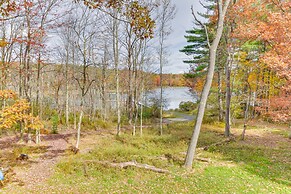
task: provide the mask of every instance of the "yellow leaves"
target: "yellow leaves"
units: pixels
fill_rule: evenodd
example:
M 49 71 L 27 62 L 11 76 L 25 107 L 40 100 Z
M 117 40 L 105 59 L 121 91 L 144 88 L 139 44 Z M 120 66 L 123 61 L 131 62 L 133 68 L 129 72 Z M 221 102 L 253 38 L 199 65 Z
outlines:
M 44 126 L 40 119 L 38 118 L 40 117 L 35 117 L 31 114 L 28 115 L 27 114 L 24 120 L 25 124 L 25 125 L 27 129 L 38 130 L 42 129 L 43 127 L 44 129 Z
M 0 128 L 8 129 L 13 127 L 16 123 L 23 122 L 25 125 L 25 129 L 29 129 L 38 130 L 44 127 L 41 121 L 38 117 L 34 117 L 31 113 L 29 113 L 31 108 L 29 102 L 25 99 L 17 99 L 14 103 L 13 105 L 5 107 L 5 108 L 0 111 Z M 5 99 L 16 99 L 16 96 L 15 92 L 14 92 L 10 90 L 0 90 L 0 98 Z
M 0 3 L 0 14 L 3 16 L 8 16 L 10 12 L 12 12 L 16 10 L 16 5 L 15 1 L 11 0 L 1 0 Z
M 17 96 L 15 92 L 11 90 L 0 90 L 0 99 L 7 99 L 5 100 L 10 99 L 15 99 Z
M 8 43 L 5 39 L 0 39 L 0 47 L 5 47 Z
M 149 11 L 147 8 L 141 5 L 136 1 L 133 1 L 127 8 L 127 10 L 125 14 L 130 20 L 130 24 L 134 31 L 136 35 L 142 39 L 151 38 L 153 38 L 153 30 L 155 26 L 155 22 L 151 19 Z
M 102 7 L 116 9 L 120 11 L 122 16 L 126 17 L 127 22 L 131 25 L 133 31 L 140 39 L 153 38 L 153 34 L 154 34 L 153 30 L 155 26 L 155 24 L 154 20 L 152 20 L 150 16 L 150 12 L 147 6 L 145 6 L 141 5 L 139 1 L 123 0 L 76 0 L 77 2 L 81 1 L 87 6 L 90 8 L 95 9 Z
M 0 128 L 10 128 L 18 122 L 19 122 L 23 121 L 26 115 L 30 108 L 30 106 L 28 102 L 26 100 L 20 99 L 21 100 L 16 100 L 14 104 L 11 106 L 9 106 L 0 111 Z
M 248 82 L 250 85 L 252 91 L 255 91 L 257 86 L 257 73 L 255 72 L 250 72 L 249 76 L 248 77 Z

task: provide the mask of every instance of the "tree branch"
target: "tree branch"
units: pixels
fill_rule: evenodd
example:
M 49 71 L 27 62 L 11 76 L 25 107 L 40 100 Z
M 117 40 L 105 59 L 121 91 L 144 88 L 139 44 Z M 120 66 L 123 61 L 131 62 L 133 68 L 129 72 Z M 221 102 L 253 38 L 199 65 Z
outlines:
M 160 173 L 170 173 L 170 171 L 165 169 L 157 168 L 157 167 L 146 164 L 137 163 L 136 161 L 132 161 L 119 163 L 112 163 L 108 161 L 104 161 L 90 160 L 86 160 L 85 163 L 95 163 L 99 164 L 106 165 L 113 167 L 122 168 L 120 169 L 125 169 L 131 166 L 139 168 L 141 168 L 152 171 Z
M 204 24 L 197 18 L 193 8 L 193 6 L 191 6 L 192 14 L 196 22 L 204 28 L 206 34 L 207 40 L 207 44 L 209 48 L 211 47 L 210 42 L 209 36 L 207 28 L 208 27 Z

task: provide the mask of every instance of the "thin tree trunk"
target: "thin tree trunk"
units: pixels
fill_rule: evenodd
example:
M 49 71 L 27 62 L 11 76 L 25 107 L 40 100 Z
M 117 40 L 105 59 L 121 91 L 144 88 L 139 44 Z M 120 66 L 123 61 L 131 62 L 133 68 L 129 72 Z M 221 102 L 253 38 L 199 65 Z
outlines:
M 162 79 L 163 81 L 162 76 L 163 78 L 162 71 L 162 62 L 160 65 L 160 118 L 159 129 L 160 129 L 159 131 L 160 135 L 163 135 L 163 90 Z
M 117 135 L 118 137 L 121 133 L 121 117 L 120 104 L 120 100 L 119 83 L 119 50 L 118 33 L 118 20 L 114 18 L 113 21 L 113 44 L 114 60 L 115 70 L 116 88 L 116 100 L 117 118 Z M 117 16 L 117 10 L 113 10 L 115 11 L 115 15 Z
M 78 149 L 79 149 L 80 139 L 81 127 L 83 115 L 83 107 L 81 104 L 81 109 L 79 119 L 78 125 L 77 136 L 76 146 L 74 146 Z
M 218 99 L 219 111 L 219 115 L 218 119 L 220 122 L 223 121 L 223 108 L 222 93 L 222 77 L 221 79 L 222 75 L 221 75 L 222 73 L 220 72 L 220 68 L 218 71 Z
M 248 116 L 249 108 L 250 101 L 251 97 L 251 92 L 249 92 L 248 97 L 246 103 L 244 115 L 244 123 L 243 127 L 244 127 L 241 138 L 243 141 L 245 138 L 245 133 L 247 129 Z
M 69 56 L 68 49 L 67 47 L 66 60 L 65 72 L 66 86 L 66 99 L 65 110 L 66 108 L 65 112 L 66 126 L 67 130 L 69 127 L 69 90 L 68 75 L 68 70 Z
M 141 96 L 140 111 L 140 136 L 144 135 L 143 134 L 143 100 L 144 102 L 143 98 L 144 99 L 143 95 L 144 89 L 144 85 L 143 76 L 142 79 L 142 83 L 141 92 L 142 96 Z
M 213 42 L 210 46 L 209 53 L 210 51 L 210 58 L 208 70 L 207 77 L 201 96 L 200 104 L 199 105 L 197 117 L 193 133 L 187 152 L 186 158 L 185 161 L 185 167 L 189 169 L 192 168 L 192 165 L 194 158 L 197 144 L 203 119 L 206 105 L 213 78 L 215 66 L 216 58 L 216 51 L 222 35 L 224 23 L 224 19 L 227 11 L 227 9 L 230 3 L 230 0 L 226 0 L 222 6 L 222 0 L 218 0 L 218 5 L 219 9 L 218 14 L 218 23 L 217 30 L 214 41 Z
M 40 135 L 40 130 L 38 130 L 40 129 L 36 130 L 36 134 L 35 135 L 36 139 L 35 140 L 36 144 L 39 144 L 41 142 Z
M 106 93 L 106 75 L 107 77 L 106 72 L 108 60 L 106 59 L 108 59 L 107 54 L 108 56 L 107 51 L 107 46 L 105 42 L 104 55 L 102 67 L 102 81 L 101 85 L 102 101 L 102 116 L 104 121 L 107 120 L 107 108 L 106 97 L 107 99 L 106 95 L 107 91 Z
M 231 68 L 231 64 L 228 62 L 227 61 L 226 68 L 226 103 L 225 120 L 225 132 L 224 132 L 226 137 L 229 137 L 230 135 L 230 112 L 231 96 L 231 86 L 230 82 Z
M 20 133 L 20 137 L 19 141 L 21 144 L 24 140 L 23 139 L 24 134 L 23 125 L 21 121 L 19 123 Z
M 40 81 L 41 65 L 41 57 L 40 50 L 38 55 L 37 70 L 37 76 L 36 85 L 37 83 L 36 90 L 36 101 L 37 113 L 39 116 L 39 104 L 40 88 Z

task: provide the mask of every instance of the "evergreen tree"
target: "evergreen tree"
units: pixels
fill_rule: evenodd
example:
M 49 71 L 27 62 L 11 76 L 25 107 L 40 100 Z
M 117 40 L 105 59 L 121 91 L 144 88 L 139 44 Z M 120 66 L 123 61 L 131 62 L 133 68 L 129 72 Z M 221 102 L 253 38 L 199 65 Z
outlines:
M 208 10 L 205 14 L 199 13 L 199 14 L 203 19 L 201 20 L 206 20 L 206 23 L 203 24 L 207 26 L 207 29 L 209 37 L 205 34 L 207 34 L 204 27 L 200 23 L 196 22 L 195 23 L 195 27 L 191 30 L 187 30 L 186 33 L 185 37 L 187 41 L 189 44 L 187 45 L 182 49 L 179 51 L 184 53 L 188 56 L 192 56 L 192 58 L 182 61 L 185 63 L 190 65 L 190 71 L 185 76 L 189 78 L 192 78 L 199 77 L 206 73 L 207 68 L 209 61 L 209 50 L 208 41 L 207 39 L 209 38 L 210 42 L 213 40 L 213 33 L 211 33 L 213 28 L 214 28 L 215 24 L 208 19 L 212 16 L 212 15 L 215 5 L 213 0 L 207 0 L 206 2 L 210 4 L 208 5 L 204 5 L 202 6 Z

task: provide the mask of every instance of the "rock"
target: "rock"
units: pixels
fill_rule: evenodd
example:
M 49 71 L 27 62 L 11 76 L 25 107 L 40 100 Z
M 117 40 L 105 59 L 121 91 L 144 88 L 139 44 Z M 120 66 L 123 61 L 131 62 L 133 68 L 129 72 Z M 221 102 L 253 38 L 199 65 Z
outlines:
M 18 160 L 28 160 L 29 158 L 27 154 L 21 154 L 15 159 Z

